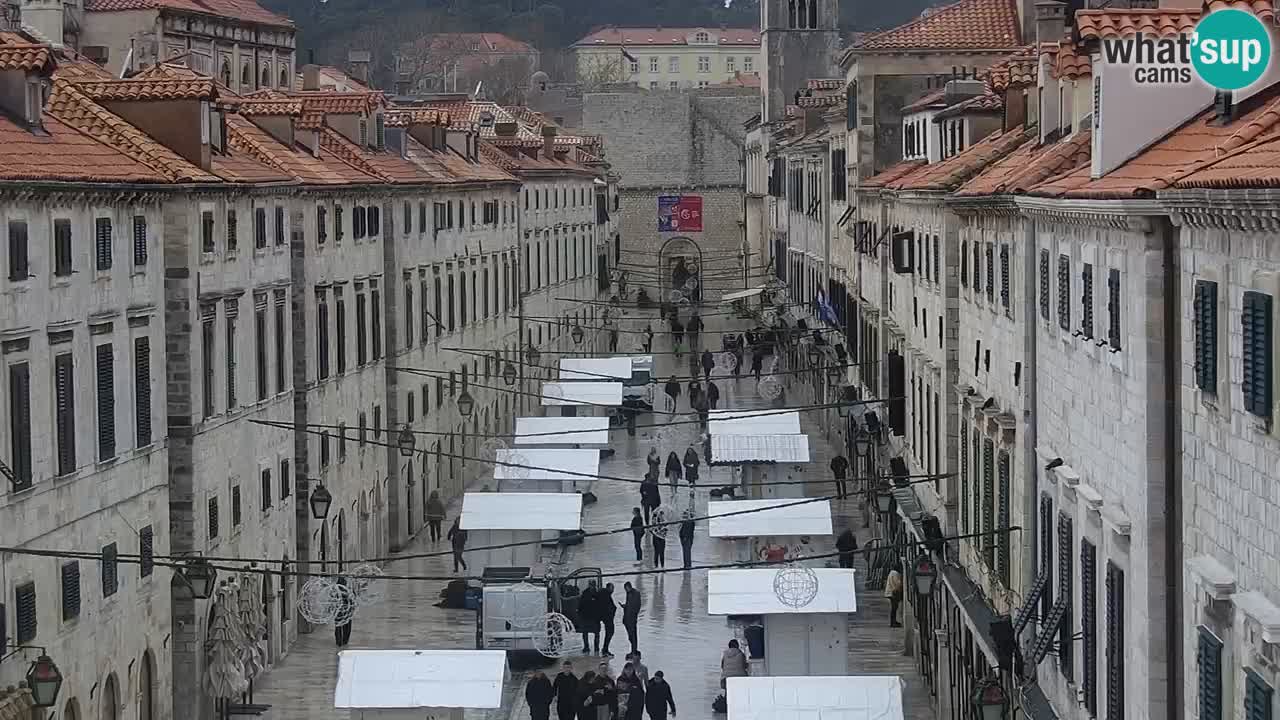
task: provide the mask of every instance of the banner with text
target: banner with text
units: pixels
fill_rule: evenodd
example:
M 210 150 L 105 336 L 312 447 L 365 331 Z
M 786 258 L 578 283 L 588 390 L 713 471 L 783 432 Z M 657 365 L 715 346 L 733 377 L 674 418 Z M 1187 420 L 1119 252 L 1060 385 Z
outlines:
M 658 232 L 703 232 L 702 196 L 658 196 Z

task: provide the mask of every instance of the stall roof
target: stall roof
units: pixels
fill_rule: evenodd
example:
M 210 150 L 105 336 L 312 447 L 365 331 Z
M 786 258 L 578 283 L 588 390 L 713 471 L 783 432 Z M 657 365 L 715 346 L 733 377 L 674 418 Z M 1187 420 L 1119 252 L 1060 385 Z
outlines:
M 494 650 L 344 650 L 339 653 L 338 673 L 333 706 L 339 709 L 500 708 L 506 671 L 506 651 Z
M 633 369 L 630 357 L 603 357 L 601 358 L 564 358 L 560 360 L 560 380 L 583 381 L 602 381 L 612 378 L 623 380 L 628 380 L 632 377 Z
M 799 413 L 795 411 L 785 412 L 774 410 L 747 411 L 743 410 L 718 410 L 709 413 L 709 431 L 713 437 L 718 434 L 727 435 L 794 435 L 801 434 Z
M 460 525 L 463 530 L 577 530 L 581 528 L 582 495 L 575 493 L 538 493 L 468 492 L 464 496 Z
M 722 303 L 727 303 L 739 300 L 746 299 L 758 296 L 763 292 L 764 288 L 755 288 L 734 292 L 723 295 L 721 299 Z
M 827 568 L 812 569 L 818 580 L 817 594 L 809 604 L 797 608 L 784 604 L 777 596 L 774 589 L 775 576 L 786 566 L 765 568 L 709 570 L 708 575 L 708 614 L 717 615 L 852 613 L 856 611 L 855 586 L 855 571 L 851 569 Z
M 791 536 L 824 536 L 833 534 L 832 515 L 829 500 L 815 501 L 798 504 L 802 499 L 784 499 L 744 500 L 709 502 L 710 537 Z M 743 514 L 725 515 L 736 512 Z
M 515 445 L 563 445 L 567 444 L 590 445 L 607 445 L 609 441 L 609 419 L 601 416 L 559 417 L 517 417 L 514 441 Z
M 902 696 L 903 682 L 899 676 L 862 676 L 808 677 L 732 677 L 727 680 L 728 720 L 904 720 Z
M 526 448 L 497 450 L 496 461 L 524 466 L 524 470 L 510 465 L 494 464 L 494 480 L 551 480 L 588 481 L 598 475 L 600 451 L 594 448 L 580 449 L 525 447 Z
M 613 382 L 570 381 L 564 382 L 544 383 L 542 387 L 542 406 L 576 406 L 580 405 L 616 407 L 622 405 L 622 382 Z
M 809 438 L 804 434 L 786 435 L 756 435 L 712 434 L 712 463 L 805 463 L 810 461 Z

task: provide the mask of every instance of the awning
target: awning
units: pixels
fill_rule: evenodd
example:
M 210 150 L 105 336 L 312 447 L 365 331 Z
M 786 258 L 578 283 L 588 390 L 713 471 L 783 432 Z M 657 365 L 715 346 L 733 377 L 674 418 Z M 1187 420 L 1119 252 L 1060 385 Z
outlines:
M 577 493 L 468 492 L 464 496 L 460 522 L 460 527 L 465 530 L 581 530 L 582 495 Z
M 565 358 L 560 360 L 560 380 L 585 381 L 606 381 L 610 379 L 630 380 L 634 371 L 630 357 L 611 357 L 609 358 Z
M 799 504 L 799 499 L 765 499 L 759 500 L 716 501 L 708 503 L 709 533 L 711 537 L 743 538 L 761 535 L 774 536 L 827 536 L 833 534 L 832 515 L 829 500 Z
M 810 461 L 809 437 L 802 434 L 774 435 L 740 435 L 712 434 L 711 439 L 712 447 L 711 460 L 712 464 L 747 463 L 806 463 Z
M 829 678 L 727 678 L 728 720 L 902 720 L 902 677 L 895 675 L 847 675 Z
M 709 413 L 709 431 L 712 436 L 721 435 L 801 435 L 799 412 L 782 412 L 771 410 L 748 411 L 740 410 L 717 410 Z
M 567 382 L 543 383 L 541 396 L 542 406 L 597 406 L 614 407 L 621 406 L 623 385 L 619 382 L 602 382 L 573 381 Z
M 857 611 L 855 595 L 855 571 L 851 569 L 831 568 L 811 569 L 817 578 L 816 594 L 811 602 L 800 607 L 794 607 L 782 602 L 775 591 L 774 582 L 782 567 L 753 569 L 724 569 L 708 571 L 708 615 L 743 615 L 852 613 Z
M 732 677 L 727 679 L 728 720 L 904 720 L 902 695 L 903 682 L 900 676 L 863 676 L 813 677 Z
M 520 446 L 561 445 L 607 445 L 609 441 L 609 421 L 607 417 L 590 416 L 560 417 L 551 416 L 547 417 L 517 417 L 513 444 Z
M 529 480 L 588 481 L 598 474 L 600 451 L 594 448 L 585 449 L 523 447 L 516 449 L 502 449 L 497 451 L 495 459 L 500 463 L 513 463 L 523 467 L 499 464 L 494 465 L 494 480 Z M 569 474 L 563 471 L 582 474 Z
M 339 653 L 338 675 L 334 695 L 334 709 L 408 710 L 422 708 L 464 708 L 491 709 L 501 707 L 503 686 L 506 678 L 506 652 L 501 650 L 344 650 Z
M 756 288 L 724 294 L 721 298 L 721 303 L 729 303 L 750 298 L 755 297 L 763 293 L 764 288 Z

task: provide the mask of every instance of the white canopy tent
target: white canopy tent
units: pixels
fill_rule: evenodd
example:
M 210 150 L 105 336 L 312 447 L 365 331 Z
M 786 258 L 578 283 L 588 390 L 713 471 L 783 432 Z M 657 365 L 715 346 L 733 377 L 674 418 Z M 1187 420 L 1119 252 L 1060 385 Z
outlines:
M 805 463 L 811 460 L 808 436 L 802 434 L 766 435 L 711 434 L 712 447 L 711 462 L 715 464 L 760 463 Z
M 609 441 L 609 426 L 607 417 L 556 417 L 521 417 L 516 420 L 514 444 L 520 446 L 565 445 L 607 445 Z
M 728 720 L 904 720 L 902 695 L 903 681 L 899 676 L 845 676 L 841 677 L 736 677 L 727 679 Z
M 478 570 L 488 567 L 535 567 L 539 565 L 542 543 L 558 538 L 560 531 L 581 530 L 582 495 L 575 493 L 549 492 L 469 492 L 464 495 L 459 527 L 468 533 L 466 546 L 478 549 L 466 551 L 465 558 L 468 564 L 475 563 Z
M 714 569 L 708 571 L 708 613 L 712 615 L 758 615 L 848 613 L 856 612 L 855 583 L 855 571 L 851 569 L 833 568 L 812 569 L 818 580 L 817 593 L 809 603 L 801 607 L 793 607 L 782 602 L 775 591 L 774 583 L 779 567 L 744 569 Z
M 633 373 L 632 359 L 626 356 L 601 358 L 564 358 L 560 360 L 560 371 L 559 380 L 564 381 L 606 381 L 610 379 L 623 380 L 630 380 Z
M 540 402 L 544 406 L 584 406 L 605 408 L 621 406 L 623 385 L 619 382 L 570 381 L 566 382 L 543 383 Z
M 758 287 L 756 288 L 748 289 L 725 294 L 721 297 L 722 304 L 725 304 L 756 297 L 763 293 L 764 288 Z
M 827 536 L 833 533 L 832 515 L 829 501 L 825 500 L 798 504 L 796 499 L 769 499 L 762 500 L 713 501 L 708 504 L 709 532 L 712 538 L 749 538 L 755 536 Z M 727 513 L 743 513 L 733 515 Z
M 506 676 L 506 653 L 502 651 L 480 650 L 344 650 L 339 653 L 338 671 L 334 697 L 334 709 L 350 711 L 352 720 L 404 720 L 434 717 L 462 719 L 464 709 L 495 709 L 501 707 L 502 691 Z
M 709 413 L 708 431 L 712 436 L 725 435 L 764 436 L 771 435 L 796 435 L 801 434 L 799 413 L 795 411 L 783 412 L 775 410 L 716 410 Z
M 500 449 L 495 453 L 494 478 L 503 492 L 548 492 L 563 493 L 572 492 L 578 483 L 587 487 L 599 472 L 600 452 L 596 449 L 523 447 L 514 449 Z

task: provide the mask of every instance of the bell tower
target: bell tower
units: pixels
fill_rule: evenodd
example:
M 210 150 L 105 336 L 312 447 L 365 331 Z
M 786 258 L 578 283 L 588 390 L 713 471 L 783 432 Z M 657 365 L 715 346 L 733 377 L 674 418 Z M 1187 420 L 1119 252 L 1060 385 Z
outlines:
M 787 104 L 797 91 L 802 90 L 810 79 L 839 77 L 838 56 L 840 45 L 838 0 L 762 0 L 762 62 L 761 85 L 764 96 L 762 119 L 767 122 L 782 118 Z

